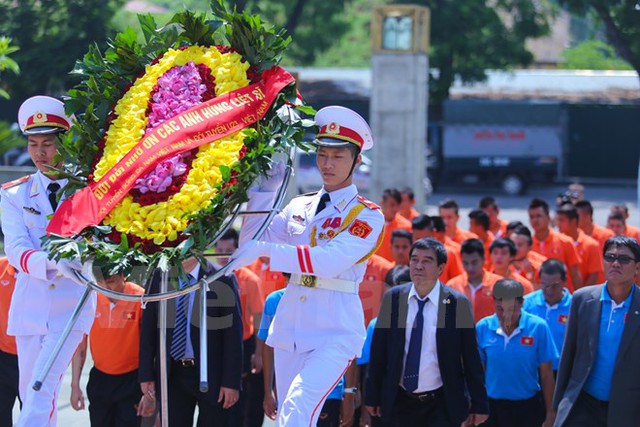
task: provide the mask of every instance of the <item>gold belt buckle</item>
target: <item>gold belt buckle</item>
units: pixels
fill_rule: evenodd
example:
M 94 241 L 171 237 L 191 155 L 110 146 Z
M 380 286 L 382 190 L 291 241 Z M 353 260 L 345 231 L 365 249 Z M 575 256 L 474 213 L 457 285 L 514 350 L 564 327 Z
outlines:
M 307 275 L 302 275 L 300 281 L 302 286 L 311 288 L 315 288 L 317 283 L 317 276 Z

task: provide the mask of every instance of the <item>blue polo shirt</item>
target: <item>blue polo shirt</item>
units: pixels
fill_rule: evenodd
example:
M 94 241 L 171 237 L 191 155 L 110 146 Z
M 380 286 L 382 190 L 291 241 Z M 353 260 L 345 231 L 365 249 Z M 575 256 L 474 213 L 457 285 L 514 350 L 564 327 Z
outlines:
M 286 288 L 284 289 L 276 290 L 268 295 L 265 302 L 260 324 L 260 327 L 257 333 L 257 337 L 265 342 L 267 340 L 269 328 L 275 316 L 277 308 L 281 299 L 285 292 Z
M 358 365 L 368 364 L 370 360 L 370 356 L 371 348 L 372 338 L 375 328 L 377 322 L 377 318 L 373 318 L 370 322 L 367 328 L 366 334 L 366 338 L 364 343 L 361 356 L 357 360 Z
M 485 366 L 485 382 L 488 396 L 493 399 L 522 400 L 531 398 L 541 390 L 539 375 L 539 365 L 548 362 L 553 362 L 559 357 L 549 328 L 544 320 L 522 310 L 519 325 L 509 337 L 505 336 L 496 314 L 481 319 L 476 326 L 478 343 L 482 360 Z
M 529 294 L 524 297 L 523 311 L 524 310 L 545 320 L 550 330 L 557 350 L 561 354 L 569 315 L 572 296 L 570 292 L 565 287 L 563 297 L 558 303 L 553 306 L 549 306 L 544 297 L 543 291 L 539 290 Z M 558 370 L 559 358 L 553 361 L 553 370 Z
M 259 329 L 256 336 L 265 342 L 268 336 L 269 328 L 275 316 L 277 308 L 286 289 L 276 290 L 267 296 L 265 302 Z M 338 383 L 327 397 L 328 400 L 333 399 L 342 400 L 344 391 L 345 381 L 343 376 Z
M 629 296 L 619 305 L 612 300 L 608 292 L 608 286 L 606 282 L 600 297 L 601 310 L 599 336 L 596 358 L 591 371 L 584 385 L 584 391 L 596 398 L 603 401 L 609 401 L 611 388 L 611 383 L 617 355 L 631 301 L 634 291 L 635 286 L 633 286 Z

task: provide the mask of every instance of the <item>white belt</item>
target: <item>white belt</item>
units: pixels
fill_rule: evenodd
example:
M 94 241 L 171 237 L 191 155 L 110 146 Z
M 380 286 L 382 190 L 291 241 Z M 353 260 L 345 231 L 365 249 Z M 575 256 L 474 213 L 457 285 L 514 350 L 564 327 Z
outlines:
M 291 274 L 289 281 L 289 283 L 310 288 L 317 288 L 354 294 L 358 294 L 358 284 L 354 281 L 341 279 L 327 278 L 323 278 L 311 275 Z

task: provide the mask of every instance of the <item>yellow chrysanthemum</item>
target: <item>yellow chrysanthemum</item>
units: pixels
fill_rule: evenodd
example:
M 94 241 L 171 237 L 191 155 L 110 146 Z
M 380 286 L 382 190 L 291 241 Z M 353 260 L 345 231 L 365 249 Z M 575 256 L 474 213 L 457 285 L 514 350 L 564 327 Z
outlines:
M 230 167 L 239 160 L 239 152 L 243 145 L 244 133 L 238 132 L 229 136 L 199 147 L 186 181 L 179 191 L 167 200 L 153 205 L 143 206 L 133 201 L 133 197 L 128 195 L 114 208 L 104 220 L 105 224 L 115 227 L 118 232 L 122 232 L 152 241 L 159 246 L 166 241 L 175 241 L 180 233 L 188 227 L 188 216 L 208 206 L 215 195 L 222 178 L 219 167 L 223 165 Z M 95 181 L 103 176 L 135 146 L 144 135 L 147 125 L 146 111 L 149 98 L 158 79 L 173 67 L 183 65 L 191 61 L 195 64 L 206 64 L 211 70 L 216 83 L 216 96 L 250 85 L 246 75 L 250 64 L 242 61 L 242 57 L 234 52 L 222 54 L 214 47 L 193 46 L 183 50 L 170 49 L 156 64 L 147 66 L 145 74 L 138 79 L 116 105 L 115 111 L 117 115 L 106 134 L 103 156 L 97 164 L 94 173 Z

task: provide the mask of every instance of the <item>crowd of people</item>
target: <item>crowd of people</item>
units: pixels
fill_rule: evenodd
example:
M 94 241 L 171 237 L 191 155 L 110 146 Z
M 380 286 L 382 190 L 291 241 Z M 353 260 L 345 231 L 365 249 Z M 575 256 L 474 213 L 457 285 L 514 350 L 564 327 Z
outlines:
M 201 391 L 197 291 L 169 301 L 168 355 L 168 412 L 170 426 L 193 426 L 196 406 L 199 426 L 262 427 L 265 415 L 281 426 L 553 426 L 640 426 L 639 367 L 640 296 L 635 292 L 640 263 L 640 230 L 627 224 L 628 210 L 622 205 L 612 207 L 606 227 L 593 223 L 593 207 L 578 186 L 556 201 L 555 216 L 546 201 L 535 198 L 528 205 L 528 217 L 511 223 L 502 219 L 496 199 L 485 196 L 469 214 L 469 231 L 459 227 L 459 206 L 453 198 L 440 203 L 438 215 L 429 216 L 416 211 L 412 189 L 385 189 L 379 206 L 359 196 L 351 181 L 360 152 L 374 144 L 367 123 L 356 113 L 338 106 L 318 111 L 318 165 L 325 184 L 319 193 L 297 197 L 273 220 L 261 242 L 247 240 L 260 224 L 248 216 L 239 233 L 231 228 L 216 242 L 216 252 L 235 255 L 202 265 L 192 258 L 182 263 L 189 280 L 169 272 L 182 288 L 232 262 L 233 273 L 212 284 L 207 293 L 207 317 L 221 321 L 207 328 L 209 390 Z M 74 283 L 73 265 L 49 260 L 39 244 L 47 221 L 58 205 L 56 194 L 66 183 L 47 174 L 54 161 L 57 135 L 70 125 L 59 102 L 50 99 L 26 105 L 21 126 L 38 173 L 2 186 L 2 220 L 7 257 L 0 260 L 0 427 L 13 425 L 12 408 L 19 397 L 22 410 L 17 426 L 56 425 L 57 400 L 66 366 L 72 365 L 71 406 L 78 411 L 86 407 L 80 380 L 88 349 L 94 360 L 86 390 L 91 426 L 122 426 L 159 425 L 159 304 L 121 301 L 100 294 L 88 304 L 39 392 L 31 387 L 81 295 L 81 287 Z M 276 164 L 249 196 L 251 210 L 263 210 L 271 201 L 283 178 Z M 96 272 L 100 285 L 123 294 L 141 295 L 145 289 L 120 275 L 106 276 Z M 28 120 L 44 108 L 52 120 L 47 124 Z M 152 293 L 158 289 L 159 271 L 150 284 Z

